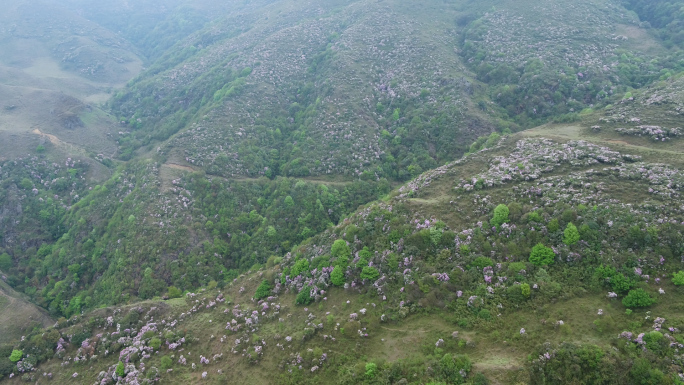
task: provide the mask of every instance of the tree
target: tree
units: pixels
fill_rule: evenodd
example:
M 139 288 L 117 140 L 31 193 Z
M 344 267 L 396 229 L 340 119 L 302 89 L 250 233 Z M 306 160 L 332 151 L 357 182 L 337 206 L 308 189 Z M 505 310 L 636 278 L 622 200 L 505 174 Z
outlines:
M 296 261 L 291 270 L 291 272 L 290 276 L 294 278 L 298 276 L 303 273 L 308 273 L 309 269 L 309 261 L 305 258 L 303 258 Z
M 337 259 L 336 264 L 346 268 L 349 258 L 351 255 L 351 250 L 347 245 L 346 241 L 341 239 L 337 239 L 333 244 L 331 248 L 331 256 Z
M 379 276 L 379 272 L 378 271 L 375 267 L 369 266 L 365 266 L 362 271 L 360 277 L 363 279 L 367 279 L 372 281 L 376 280 Z
M 337 267 L 336 265 L 330 275 L 331 281 L 335 286 L 343 286 L 345 282 L 345 278 L 344 271 L 342 267 L 338 265 Z
M 626 292 L 632 288 L 634 284 L 632 280 L 626 277 L 622 273 L 618 273 L 610 277 L 610 284 L 615 292 L 622 293 Z
M 254 297 L 257 301 L 258 300 L 268 297 L 271 293 L 272 287 L 271 283 L 267 280 L 263 280 L 257 289 Z
M 672 283 L 677 286 L 681 286 L 684 285 L 684 271 L 680 271 L 678 272 L 673 274 Z
M 173 360 L 168 356 L 163 356 L 161 359 L 161 366 L 162 370 L 166 370 L 172 367 L 173 363 Z
M 6 253 L 4 253 L 0 255 L 0 270 L 3 271 L 7 272 L 12 266 L 12 261 L 11 256 Z
M 499 204 L 494 210 L 493 219 L 489 222 L 498 228 L 500 226 L 504 223 L 507 223 L 509 220 L 509 215 L 510 211 L 508 207 L 503 204 Z
M 16 367 L 16 365 L 6 359 L 0 359 L 0 379 L 1 379 L 5 376 L 11 374 Z
M 304 305 L 308 305 L 309 303 L 313 302 L 314 298 L 312 298 L 310 294 L 311 288 L 308 286 L 304 286 L 297 296 L 296 299 L 296 304 Z
M 23 178 L 19 184 L 19 187 L 25 190 L 29 190 L 33 188 L 33 184 L 30 179 L 26 178 Z
M 543 243 L 539 243 L 534 246 L 529 257 L 529 261 L 537 266 L 544 266 L 553 263 L 555 256 L 553 249 L 547 247 L 542 244 Z
M 369 262 L 372 257 L 372 253 L 369 251 L 368 247 L 364 247 L 359 253 L 359 260 L 356 265 L 357 268 L 362 268 L 365 266 L 367 266 Z
M 160 338 L 156 337 L 154 337 L 150 339 L 149 345 L 155 350 L 159 350 L 159 347 L 160 349 L 162 343 Z
M 645 290 L 640 288 L 633 290 L 629 291 L 628 295 L 622 300 L 623 305 L 628 308 L 632 308 L 647 307 L 655 303 L 657 301 L 649 295 Z
M 578 230 L 574 224 L 570 222 L 564 231 L 564 235 L 563 242 L 567 245 L 573 245 L 577 243 L 580 239 L 580 235 Z
M 531 289 L 529 284 L 527 283 L 523 283 L 520 285 L 521 293 L 522 295 L 527 298 L 530 297 L 531 293 Z
M 182 291 L 176 287 L 174 286 L 170 286 L 168 289 L 168 297 L 172 299 L 175 298 L 180 298 L 182 295 Z
M 115 372 L 118 377 L 123 378 L 125 373 L 125 367 L 123 362 L 121 361 L 119 361 L 116 367 Z
M 469 373 L 472 367 L 472 364 L 469 358 L 465 355 L 453 357 L 451 354 L 445 354 L 439 362 L 437 369 L 441 378 L 445 380 L 449 383 L 457 384 L 461 384 L 465 382 L 464 375 L 461 373 Z
M 11 362 L 17 363 L 23 356 L 23 351 L 21 350 L 15 350 L 17 349 L 13 350 L 9 358 Z

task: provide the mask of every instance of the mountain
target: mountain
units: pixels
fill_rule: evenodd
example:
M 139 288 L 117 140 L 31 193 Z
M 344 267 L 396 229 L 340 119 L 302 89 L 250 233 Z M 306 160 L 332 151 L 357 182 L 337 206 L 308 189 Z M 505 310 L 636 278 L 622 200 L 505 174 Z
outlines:
M 579 383 L 680 383 L 682 253 L 684 81 L 678 1 L 513 1 L 278 0 L 91 2 L 80 0 L 30 2 L 11 0 L 0 19 L 0 94 L 0 268 L 3 284 L 0 309 L 5 327 L 0 344 L 0 374 L 9 383 L 148 383 L 162 380 L 174 383 Z

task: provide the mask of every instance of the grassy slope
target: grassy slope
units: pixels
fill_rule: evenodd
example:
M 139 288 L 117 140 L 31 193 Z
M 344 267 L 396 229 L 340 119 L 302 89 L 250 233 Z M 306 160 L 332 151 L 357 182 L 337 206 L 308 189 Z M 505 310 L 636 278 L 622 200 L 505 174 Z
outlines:
M 0 279 L 0 344 L 11 342 L 16 340 L 17 336 L 28 334 L 34 327 L 48 327 L 54 324 L 54 320 L 44 310 L 31 303 L 27 297 L 16 292 L 4 282 Z
M 161 355 L 173 355 L 173 373 L 161 373 L 161 378 L 176 383 L 272 383 L 277 380 L 315 383 L 361 381 L 366 361 L 373 361 L 381 365 L 401 360 L 423 363 L 433 355 L 435 342 L 441 338 L 447 342 L 442 351 L 469 355 L 474 363 L 474 372 L 483 372 L 494 384 L 527 383 L 527 356 L 544 342 L 559 343 L 595 344 L 604 349 L 611 349 L 614 345 L 613 336 L 624 330 L 649 331 L 652 318 L 665 317 L 670 325 L 681 325 L 682 293 L 665 279 L 660 283 L 641 283 L 651 293 L 662 287 L 666 293 L 655 306 L 628 315 L 620 301 L 606 298 L 605 291 L 596 291 L 580 285 L 551 300 L 540 297 L 518 309 L 509 304 L 492 320 L 463 326 L 456 321 L 469 316 L 465 311 L 428 307 L 387 323 L 380 321 L 380 315 L 396 311 L 397 294 L 388 295 L 388 302 L 375 295 L 332 287 L 326 295 L 327 300 L 309 305 L 306 311 L 303 306 L 294 306 L 294 294 L 283 294 L 271 302 L 282 305 L 279 314 L 262 316 L 257 330 L 245 334 L 226 331 L 223 325 L 235 317 L 222 311 L 239 304 L 242 309 L 255 307 L 250 297 L 264 276 L 273 277 L 270 269 L 241 276 L 222 291 L 228 301 L 208 310 L 204 307 L 218 295 L 216 290 L 202 291 L 196 298 L 172 300 L 159 305 L 151 302 L 142 306 L 158 306 L 154 319 L 169 322 L 188 312 L 198 298 L 200 306 L 176 326 L 167 329 L 196 339 L 184 346 L 183 353 L 162 348 Z M 470 202 L 476 193 L 464 194 L 453 189 L 453 181 L 488 170 L 492 156 L 509 154 L 517 140 L 545 133 L 564 143 L 578 133 L 601 144 L 612 145 L 598 135 L 594 137 L 581 122 L 575 130 L 562 126 L 541 128 L 506 139 L 497 148 L 472 155 L 459 165 L 432 179 L 429 185 L 415 189 L 415 198 L 403 198 L 399 195 L 390 199 L 389 204 L 403 204 L 412 217 L 428 218 L 435 217 L 443 221 L 454 231 L 470 227 L 479 216 Z M 99 356 L 92 365 L 72 364 L 67 367 L 60 366 L 61 361 L 54 359 L 40 367 L 38 373 L 51 372 L 56 376 L 52 383 L 93 383 L 99 371 L 117 363 L 117 359 Z M 647 196 L 647 185 L 606 179 L 606 193 L 624 203 L 640 204 L 645 198 L 658 203 L 658 198 Z M 329 356 L 314 375 L 308 369 L 314 364 L 305 364 L 305 374 L 287 374 L 290 353 L 312 354 L 309 350 L 318 348 Z M 264 354 L 257 364 L 251 364 L 243 355 L 229 352 L 234 340 L 245 336 L 265 340 Z M 632 144 L 626 149 L 650 162 L 670 161 L 675 165 L 682 165 L 681 156 L 664 155 L 655 143 L 642 143 L 649 151 Z M 60 331 L 69 335 L 83 326 L 90 317 L 100 319 L 113 313 L 114 309 L 99 311 Z M 492 202 L 506 201 L 514 185 L 486 190 Z M 316 323 L 323 322 L 323 329 L 303 340 L 308 314 L 314 314 Z M 409 382 L 421 383 L 431 373 L 419 365 Z M 221 353 L 223 357 L 192 370 L 189 363 L 199 364 L 199 355 L 210 357 Z M 360 326 L 348 323 L 349 314 L 367 307 L 368 313 L 360 318 Z M 369 338 L 361 338 L 348 331 L 352 327 L 365 327 Z M 146 364 L 147 368 L 160 366 L 159 355 L 154 355 Z M 313 240 L 325 244 L 336 235 L 331 232 Z M 573 167 L 563 166 L 551 174 L 566 175 Z M 187 367 L 176 363 L 181 353 L 188 359 Z M 112 332 L 112 328 L 96 328 L 91 333 Z M 347 329 L 344 334 L 334 328 L 337 322 Z M 121 320 L 129 309 L 123 309 L 114 319 Z M 285 343 L 284 336 L 294 336 L 293 343 Z M 562 328 L 555 325 L 557 319 L 566 322 Z M 207 371 L 209 380 L 201 380 L 201 373 Z M 360 216 L 351 216 L 351 223 L 358 223 Z M 75 348 L 69 348 L 66 355 L 74 356 Z M 80 373 L 77 381 L 71 377 L 73 372 Z M 310 250 L 310 244 L 301 249 L 307 254 Z M 521 337 L 519 329 L 526 328 L 526 335 Z M 456 340 L 450 335 L 455 331 L 460 333 Z M 324 339 L 323 335 L 333 336 L 337 340 Z M 39 384 L 47 381 L 36 375 Z M 274 345 L 284 344 L 284 351 Z M 603 315 L 597 315 L 598 308 L 603 310 Z M 660 204 L 669 205 L 665 198 Z M 225 342 L 219 341 L 226 334 Z M 333 319 L 327 319 L 328 311 Z

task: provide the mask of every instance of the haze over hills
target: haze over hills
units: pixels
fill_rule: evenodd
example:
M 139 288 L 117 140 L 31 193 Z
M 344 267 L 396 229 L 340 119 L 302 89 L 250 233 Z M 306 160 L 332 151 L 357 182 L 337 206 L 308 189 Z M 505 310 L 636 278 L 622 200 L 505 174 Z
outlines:
M 0 16 L 0 318 L 0 381 L 46 383 L 205 383 L 516 383 L 679 384 L 683 381 L 681 300 L 684 215 L 682 211 L 684 108 L 682 1 L 601 0 L 561 1 L 236 0 L 226 1 L 9 1 Z

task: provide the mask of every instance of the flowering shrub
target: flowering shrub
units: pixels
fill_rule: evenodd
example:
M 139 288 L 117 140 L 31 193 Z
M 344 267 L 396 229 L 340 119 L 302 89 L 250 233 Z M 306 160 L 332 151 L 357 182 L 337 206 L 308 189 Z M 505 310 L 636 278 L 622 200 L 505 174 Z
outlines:
M 646 136 L 655 141 L 661 141 L 661 142 L 684 135 L 684 131 L 680 128 L 667 128 L 656 126 L 641 125 L 634 128 L 616 128 L 615 131 L 623 135 L 640 136 Z

